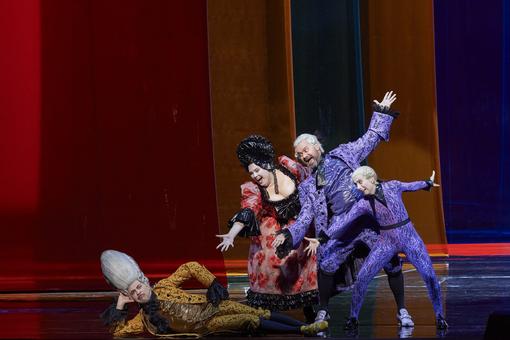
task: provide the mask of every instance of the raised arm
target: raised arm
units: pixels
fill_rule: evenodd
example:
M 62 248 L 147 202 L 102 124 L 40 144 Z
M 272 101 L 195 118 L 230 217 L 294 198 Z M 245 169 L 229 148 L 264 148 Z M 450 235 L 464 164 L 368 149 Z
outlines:
M 200 282 L 204 287 L 208 287 L 212 284 L 216 277 L 207 269 L 202 265 L 197 262 L 193 261 L 194 262 L 188 262 L 182 265 L 171 275 L 167 278 L 159 281 L 154 288 L 158 288 L 160 286 L 170 286 L 178 288 L 185 282 L 193 278 Z
M 368 129 L 364 135 L 353 142 L 342 144 L 331 152 L 331 154 L 338 154 L 343 160 L 348 162 L 351 167 L 358 167 L 361 162 L 375 149 L 381 140 L 389 141 L 389 131 L 392 123 L 395 117 L 398 116 L 398 112 L 394 112 L 390 110 L 391 105 L 396 99 L 396 95 L 391 91 L 386 93 L 384 99 L 380 103 L 374 100 L 374 111 Z

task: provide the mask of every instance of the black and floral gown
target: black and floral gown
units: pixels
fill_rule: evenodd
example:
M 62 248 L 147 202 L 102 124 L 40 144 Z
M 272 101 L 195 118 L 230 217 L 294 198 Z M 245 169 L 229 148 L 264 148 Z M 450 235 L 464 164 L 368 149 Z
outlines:
M 245 227 L 240 233 L 241 236 L 250 237 L 251 241 L 248 259 L 248 272 L 250 288 L 247 294 L 248 304 L 254 307 L 260 307 L 272 310 L 287 310 L 315 304 L 318 296 L 317 287 L 317 269 L 315 256 L 307 256 L 304 251 L 308 242 L 304 242 L 283 259 L 278 258 L 272 245 L 276 232 L 293 224 L 300 210 L 298 187 L 299 182 L 307 176 L 306 170 L 300 165 L 285 155 L 278 158 L 278 169 L 295 182 L 295 191 L 285 199 L 277 201 L 271 201 L 266 190 L 252 182 L 244 183 L 241 187 L 241 210 L 229 221 L 229 227 L 238 221 L 244 223 Z

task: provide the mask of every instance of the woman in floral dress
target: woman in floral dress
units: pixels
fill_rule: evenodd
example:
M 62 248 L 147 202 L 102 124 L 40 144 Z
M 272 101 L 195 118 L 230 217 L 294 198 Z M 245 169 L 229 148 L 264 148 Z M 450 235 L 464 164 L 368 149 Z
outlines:
M 312 305 L 316 303 L 318 294 L 317 287 L 316 258 L 305 254 L 304 249 L 308 245 L 304 243 L 284 259 L 278 258 L 272 245 L 276 232 L 291 225 L 300 211 L 298 185 L 308 174 L 302 166 L 285 156 L 279 156 L 277 164 L 274 159 L 274 150 L 272 144 L 262 136 L 252 135 L 241 141 L 236 151 L 239 159 L 253 181 L 244 183 L 241 187 L 241 210 L 236 213 L 229 222 L 230 230 L 228 234 L 216 235 L 223 240 L 217 247 L 224 251 L 232 246 L 236 236 L 240 235 L 251 239 L 248 261 L 248 272 L 250 287 L 247 293 L 248 305 L 255 307 L 260 307 L 276 311 L 303 308 L 306 320 L 313 320 L 314 316 Z

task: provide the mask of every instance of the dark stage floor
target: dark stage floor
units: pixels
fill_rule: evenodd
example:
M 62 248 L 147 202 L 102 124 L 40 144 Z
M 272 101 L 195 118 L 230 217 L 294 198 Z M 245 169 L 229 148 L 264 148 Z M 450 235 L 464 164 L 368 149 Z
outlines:
M 491 257 L 451 257 L 447 259 L 434 259 L 434 265 L 441 283 L 446 309 L 446 317 L 451 327 L 446 334 L 436 334 L 432 308 L 427 296 L 425 287 L 415 269 L 409 265 L 405 265 L 406 291 L 406 299 L 409 310 L 414 318 L 416 326 L 407 332 L 401 332 L 395 323 L 396 308 L 384 274 L 371 283 L 368 296 L 363 307 L 360 322 L 359 338 L 396 338 L 400 337 L 429 338 L 440 336 L 448 338 L 482 339 L 489 314 L 497 309 L 510 309 L 510 256 L 493 256 Z M 61 339 L 82 338 L 98 339 L 110 337 L 97 317 L 108 304 L 111 294 L 106 293 L 76 293 L 60 294 L 51 294 L 0 294 L 0 338 L 57 338 Z M 333 299 L 331 309 L 333 317 L 330 323 L 331 337 L 338 338 L 346 337 L 342 329 L 343 319 L 347 316 L 350 302 L 350 292 Z M 242 299 L 246 281 L 243 277 L 232 278 L 229 288 L 232 297 L 238 300 Z M 292 312 L 294 316 L 301 317 L 300 312 Z

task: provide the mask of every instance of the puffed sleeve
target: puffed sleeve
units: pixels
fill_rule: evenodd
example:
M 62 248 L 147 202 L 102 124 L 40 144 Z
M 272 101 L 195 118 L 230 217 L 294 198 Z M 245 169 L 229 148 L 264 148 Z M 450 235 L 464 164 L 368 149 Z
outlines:
M 307 178 L 310 174 L 310 169 L 304 166 L 292 159 L 286 156 L 283 155 L 278 158 L 278 162 L 292 173 L 295 177 L 298 183 L 298 184 Z
M 241 187 L 241 209 L 228 221 L 228 227 L 231 228 L 235 222 L 240 222 L 244 224 L 244 228 L 240 231 L 239 235 L 245 237 L 256 236 L 261 235 L 258 223 L 258 219 L 260 212 L 262 209 L 262 199 L 260 191 L 257 185 L 251 182 L 246 182 Z

